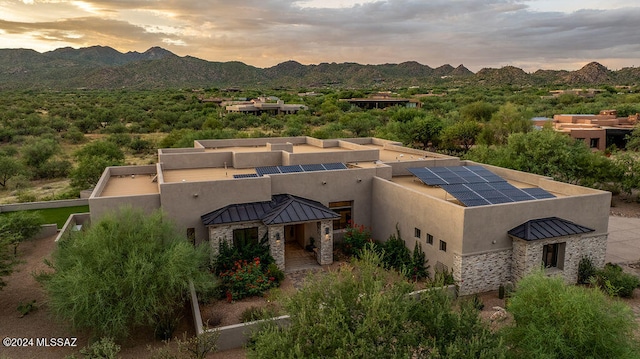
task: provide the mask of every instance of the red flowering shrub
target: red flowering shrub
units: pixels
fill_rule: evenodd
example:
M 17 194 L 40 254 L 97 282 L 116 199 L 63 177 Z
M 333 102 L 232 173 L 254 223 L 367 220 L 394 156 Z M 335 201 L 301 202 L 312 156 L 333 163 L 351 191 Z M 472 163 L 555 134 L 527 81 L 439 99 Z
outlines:
M 343 251 L 346 255 L 358 257 L 360 252 L 364 248 L 367 243 L 372 242 L 370 230 L 363 225 L 352 224 L 348 226 L 345 231 L 343 239 Z
M 262 271 L 260 263 L 260 259 L 257 256 L 253 261 L 241 260 L 234 261 L 234 267 L 219 274 L 222 286 L 226 289 L 226 296 L 228 301 L 237 300 L 251 296 L 260 295 L 270 288 L 278 285 L 277 279 L 274 275 Z

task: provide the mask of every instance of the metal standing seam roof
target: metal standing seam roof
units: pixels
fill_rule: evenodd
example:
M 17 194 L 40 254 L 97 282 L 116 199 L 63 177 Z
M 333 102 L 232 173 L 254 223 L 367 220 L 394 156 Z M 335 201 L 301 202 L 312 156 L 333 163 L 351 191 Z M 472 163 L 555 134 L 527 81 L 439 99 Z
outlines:
M 201 216 L 202 222 L 205 226 L 254 221 L 261 221 L 266 225 L 270 225 L 331 219 L 338 219 L 340 215 L 318 202 L 308 199 L 288 194 L 272 195 L 272 201 L 267 201 L 246 203 L 229 205 Z
M 595 230 L 558 217 L 549 217 L 547 218 L 536 219 L 528 221 L 508 231 L 509 235 L 528 241 L 552 238 L 585 233 L 596 231 Z

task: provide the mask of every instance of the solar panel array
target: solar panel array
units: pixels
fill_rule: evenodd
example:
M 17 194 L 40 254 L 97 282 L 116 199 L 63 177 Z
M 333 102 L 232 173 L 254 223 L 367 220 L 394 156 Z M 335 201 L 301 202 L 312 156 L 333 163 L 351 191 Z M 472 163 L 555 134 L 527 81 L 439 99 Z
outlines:
M 556 197 L 542 188 L 532 188 L 520 189 L 510 184 L 504 179 L 481 166 L 457 166 L 455 167 L 413 168 L 407 169 L 427 185 L 438 185 L 462 203 L 468 207 L 550 198 Z
M 334 170 L 347 169 L 347 166 L 343 163 L 328 163 L 324 164 L 313 164 L 299 165 L 277 166 L 273 166 L 257 167 L 256 170 L 257 176 L 261 176 L 275 174 L 297 173 L 302 172 L 310 172 L 317 171 Z
M 235 174 L 234 173 L 233 178 L 255 178 L 259 176 L 256 174 Z

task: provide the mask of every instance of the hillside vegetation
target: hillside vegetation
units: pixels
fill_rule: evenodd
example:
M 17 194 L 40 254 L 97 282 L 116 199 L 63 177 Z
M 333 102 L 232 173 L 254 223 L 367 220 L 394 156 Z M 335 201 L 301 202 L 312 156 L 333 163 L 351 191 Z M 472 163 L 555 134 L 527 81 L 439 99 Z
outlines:
M 306 65 L 293 61 L 288 61 L 269 68 L 258 68 L 239 62 L 211 62 L 188 56 L 180 57 L 162 48 L 153 47 L 143 53 L 133 52 L 121 53 L 109 47 L 95 46 L 81 49 L 63 48 L 43 53 L 22 49 L 0 49 L 0 90 L 23 89 L 142 89 L 257 86 L 271 88 L 320 87 L 358 88 L 400 86 L 449 85 L 517 85 L 538 86 L 547 84 L 575 86 L 580 85 L 599 85 L 613 83 L 627 85 L 639 84 L 640 70 L 635 68 L 624 68 L 614 72 L 595 62 L 590 63 L 576 71 L 540 70 L 529 74 L 513 66 L 482 69 L 475 74 L 462 65 L 456 67 L 446 64 L 435 68 L 412 61 L 395 64 L 365 65 L 354 63 L 325 63 Z

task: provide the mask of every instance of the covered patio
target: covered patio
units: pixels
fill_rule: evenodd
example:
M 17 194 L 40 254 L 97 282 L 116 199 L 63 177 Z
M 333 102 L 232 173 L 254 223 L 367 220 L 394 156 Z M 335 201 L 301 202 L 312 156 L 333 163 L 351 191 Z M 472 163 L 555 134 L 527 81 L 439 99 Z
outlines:
M 259 243 L 263 238 L 268 241 L 270 252 L 279 268 L 283 270 L 289 270 L 288 259 L 295 267 L 308 265 L 309 261 L 301 260 L 315 257 L 316 262 L 320 265 L 332 264 L 333 260 L 333 220 L 340 218 L 340 215 L 316 201 L 288 194 L 273 195 L 271 201 L 255 202 L 229 205 L 201 216 L 202 223 L 208 228 L 209 238 L 213 253 L 217 255 L 221 241 L 236 245 L 243 243 Z M 286 255 L 287 250 L 292 251 L 291 256 Z M 308 248 L 312 251 L 308 252 L 304 249 Z

